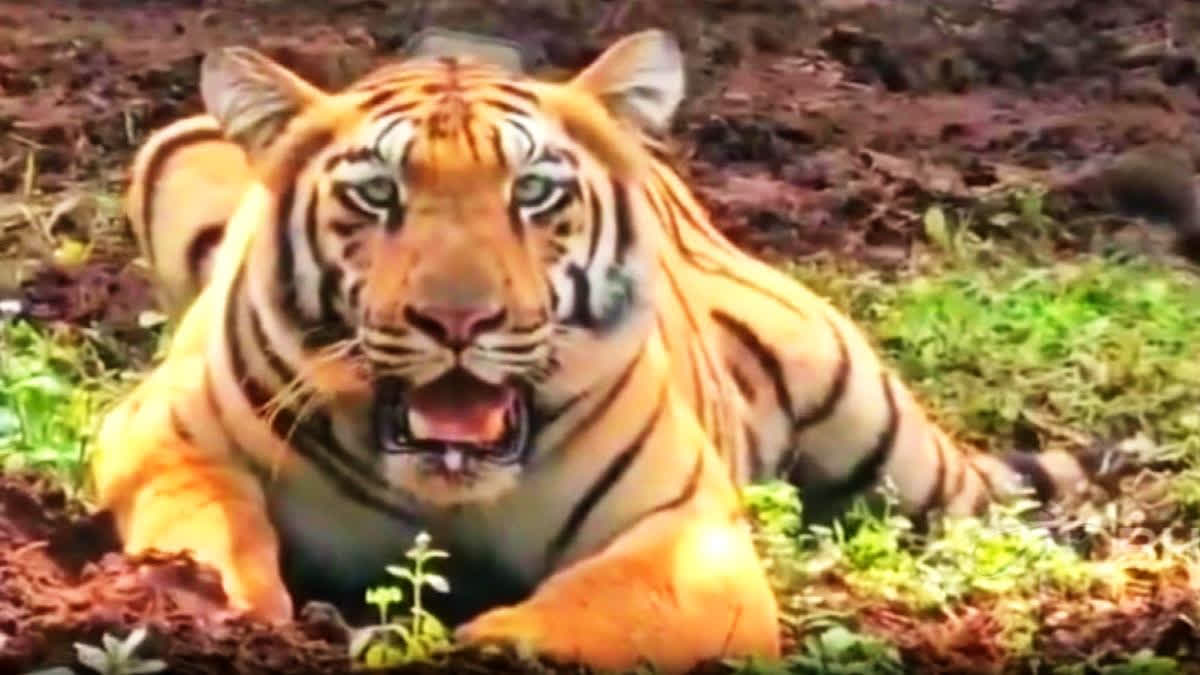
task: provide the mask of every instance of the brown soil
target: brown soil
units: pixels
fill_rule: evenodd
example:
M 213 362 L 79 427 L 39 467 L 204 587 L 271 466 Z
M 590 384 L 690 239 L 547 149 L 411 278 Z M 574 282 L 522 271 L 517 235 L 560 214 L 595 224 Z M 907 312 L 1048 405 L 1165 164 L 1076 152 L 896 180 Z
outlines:
M 1200 76 L 1188 3 L 1165 0 L 892 0 L 615 0 L 591 2 L 426 0 L 422 2 L 235 0 L 137 2 L 65 0 L 53 3 L 0 2 L 0 296 L 21 300 L 23 313 L 36 319 L 127 324 L 152 302 L 114 205 L 92 197 L 120 190 L 124 164 L 148 130 L 199 108 L 196 79 L 201 53 L 212 46 L 235 43 L 256 45 L 327 87 L 337 87 L 397 50 L 416 28 L 434 24 L 515 38 L 541 49 L 552 68 L 578 68 L 619 34 L 656 24 L 676 31 L 689 54 L 689 98 L 674 130 L 683 168 L 726 232 L 741 245 L 772 259 L 831 252 L 889 266 L 905 261 L 921 236 L 920 213 L 935 201 L 985 211 L 1012 186 L 1037 181 L 1051 187 L 1051 211 L 1061 221 L 1055 242 L 1065 250 L 1107 245 L 1129 221 L 1113 209 L 1173 225 L 1181 250 L 1200 251 L 1200 224 L 1194 220 L 1193 169 L 1199 157 Z M 73 660 L 72 641 L 98 643 L 101 633 L 149 623 L 148 654 L 169 659 L 176 672 L 335 672 L 346 669 L 344 635 L 317 617 L 274 630 L 225 615 L 212 575 L 179 558 L 130 559 L 115 553 L 111 529 L 101 518 L 78 518 L 63 495 L 11 478 L 0 489 L 0 672 L 15 672 Z M 65 237 L 93 245 L 85 262 L 53 262 L 52 253 Z M 458 656 L 472 672 L 514 672 L 506 657 Z M 924 634 L 881 614 L 872 620 L 918 642 Z M 1150 161 L 1170 150 L 1174 163 Z

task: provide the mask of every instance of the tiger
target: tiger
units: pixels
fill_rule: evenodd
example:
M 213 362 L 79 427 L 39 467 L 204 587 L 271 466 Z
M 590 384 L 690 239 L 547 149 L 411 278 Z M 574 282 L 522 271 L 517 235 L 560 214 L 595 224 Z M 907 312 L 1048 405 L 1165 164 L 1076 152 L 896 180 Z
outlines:
M 972 449 L 943 430 L 852 319 L 799 281 L 727 240 L 676 168 L 666 137 L 685 94 L 684 54 L 669 32 L 652 29 L 621 37 L 572 76 L 549 81 L 463 53 L 412 55 L 381 65 L 336 92 L 324 91 L 251 48 L 230 45 L 207 53 L 199 75 L 204 111 L 151 132 L 133 160 L 125 212 L 175 322 L 165 355 L 104 418 L 88 469 L 96 507 L 112 513 L 125 552 L 180 551 L 218 570 L 230 606 L 264 621 L 290 621 L 306 588 L 316 597 L 355 596 L 424 531 L 449 555 L 453 636 L 462 643 L 516 645 L 553 659 L 620 671 L 645 663 L 677 673 L 714 658 L 781 656 L 779 607 L 754 541 L 742 490 L 765 480 L 788 480 L 808 499 L 830 504 L 887 482 L 907 514 L 976 514 L 998 500 L 1032 492 L 1043 500 L 1075 492 L 1095 477 L 1096 462 L 1069 452 L 995 454 Z

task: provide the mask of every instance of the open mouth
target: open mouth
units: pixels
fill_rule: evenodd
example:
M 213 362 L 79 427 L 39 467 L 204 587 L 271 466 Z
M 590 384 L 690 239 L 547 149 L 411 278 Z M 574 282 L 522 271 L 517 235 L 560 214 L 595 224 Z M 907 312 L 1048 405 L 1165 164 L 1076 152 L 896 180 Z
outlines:
M 500 464 L 512 463 L 520 459 L 528 443 L 529 419 L 526 397 L 516 386 L 489 384 L 458 367 L 431 382 L 419 387 L 406 389 L 399 380 L 388 379 L 380 383 L 374 417 L 374 429 L 382 452 L 397 454 L 420 454 L 436 460 L 444 471 L 457 473 L 467 470 L 471 463 L 481 461 Z

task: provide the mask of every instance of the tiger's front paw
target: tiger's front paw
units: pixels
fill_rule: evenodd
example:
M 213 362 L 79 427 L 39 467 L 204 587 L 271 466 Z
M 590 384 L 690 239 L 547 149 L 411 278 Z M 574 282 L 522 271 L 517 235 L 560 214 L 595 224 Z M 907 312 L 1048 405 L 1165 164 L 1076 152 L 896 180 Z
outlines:
M 244 564 L 240 566 L 228 565 L 222 572 L 222 582 L 230 607 L 264 621 L 277 624 L 291 621 L 293 617 L 293 601 L 281 578 L 269 566 L 259 570 L 259 566 Z
M 545 622 L 538 612 L 522 605 L 491 609 L 455 630 L 455 641 L 470 644 L 498 644 L 513 647 L 520 657 L 527 658 L 543 655 L 565 662 L 578 660 L 578 649 L 560 638 L 556 639 L 547 631 Z

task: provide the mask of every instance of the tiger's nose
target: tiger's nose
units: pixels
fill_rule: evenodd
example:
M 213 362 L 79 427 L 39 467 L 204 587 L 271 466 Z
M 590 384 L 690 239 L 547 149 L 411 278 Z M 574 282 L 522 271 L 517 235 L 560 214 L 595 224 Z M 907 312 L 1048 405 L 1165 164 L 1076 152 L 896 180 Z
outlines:
M 451 347 L 463 348 L 481 334 L 499 327 L 504 321 L 506 313 L 504 307 L 470 305 L 460 306 L 443 306 L 433 305 L 415 306 L 409 305 L 404 309 L 405 317 L 411 325 L 441 343 Z

